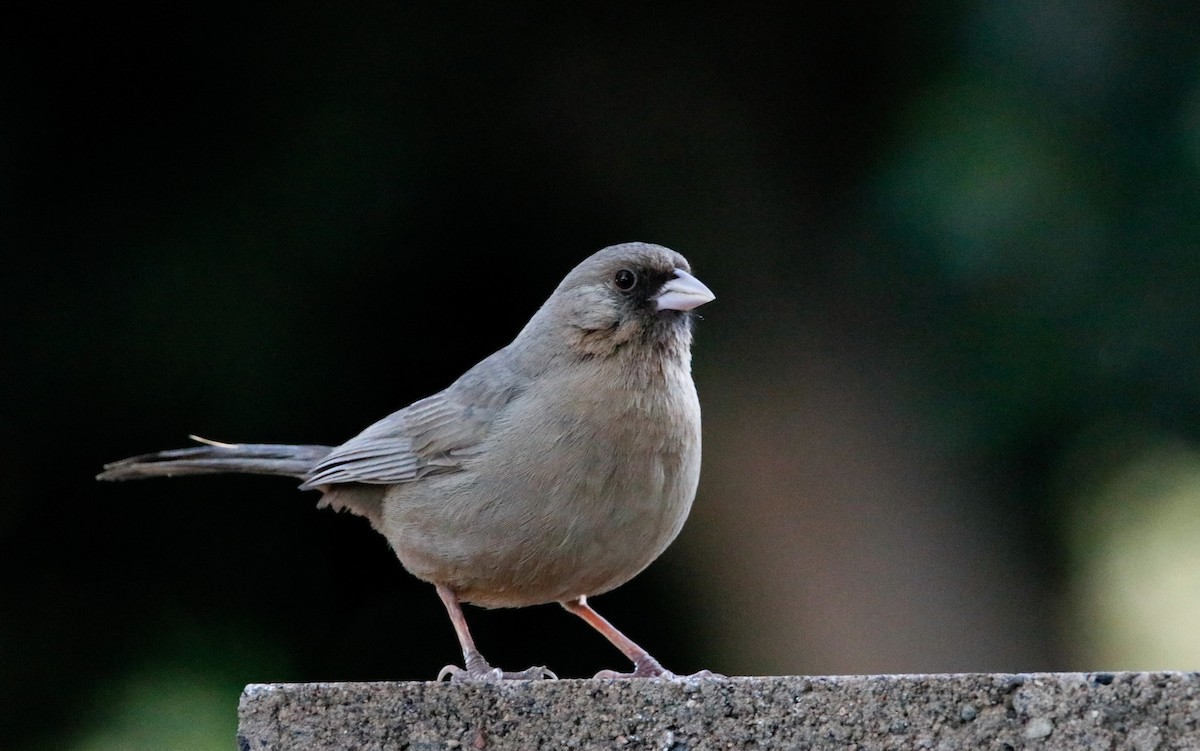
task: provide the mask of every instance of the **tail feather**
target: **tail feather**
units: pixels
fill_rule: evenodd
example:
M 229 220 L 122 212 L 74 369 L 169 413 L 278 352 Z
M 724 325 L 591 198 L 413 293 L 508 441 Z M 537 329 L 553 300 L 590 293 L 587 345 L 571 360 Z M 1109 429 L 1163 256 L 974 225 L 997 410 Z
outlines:
M 105 465 L 104 471 L 96 477 L 101 480 L 125 480 L 190 475 L 225 473 L 257 474 L 286 476 L 303 479 L 316 463 L 330 452 L 333 447 L 317 445 L 255 444 L 227 444 L 205 441 L 205 445 L 196 447 L 163 451 L 132 457 Z

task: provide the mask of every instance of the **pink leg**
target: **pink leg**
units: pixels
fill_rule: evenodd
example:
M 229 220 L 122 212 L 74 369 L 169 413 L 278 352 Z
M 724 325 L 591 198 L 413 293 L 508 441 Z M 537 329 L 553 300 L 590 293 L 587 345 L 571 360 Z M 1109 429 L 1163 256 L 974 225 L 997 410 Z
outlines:
M 455 593 L 445 585 L 436 585 L 437 592 L 447 610 L 463 652 L 464 660 L 467 674 L 471 676 L 485 677 L 494 671 L 477 649 L 468 628 L 461 606 Z M 447 666 L 438 677 L 440 681 L 453 666 Z
M 555 674 L 543 667 L 532 667 L 522 672 L 505 672 L 490 666 L 477 649 L 468 628 L 458 597 L 450 588 L 443 585 L 436 585 L 437 592 L 446 608 L 463 651 L 465 670 L 452 665 L 445 666 L 439 673 L 437 680 L 449 677 L 452 681 L 473 680 L 531 679 L 556 678 Z
M 580 596 L 579 598 L 561 603 L 566 610 L 580 617 L 604 636 L 634 664 L 634 672 L 627 674 L 622 674 L 611 671 L 603 671 L 595 676 L 599 678 L 634 677 L 677 677 L 667 670 L 645 650 L 623 634 L 587 604 L 586 597 Z

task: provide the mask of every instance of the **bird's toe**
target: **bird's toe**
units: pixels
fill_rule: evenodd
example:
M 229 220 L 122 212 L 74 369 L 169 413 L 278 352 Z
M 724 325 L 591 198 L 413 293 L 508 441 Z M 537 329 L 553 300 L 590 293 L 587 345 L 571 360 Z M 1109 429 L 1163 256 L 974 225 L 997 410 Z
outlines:
M 453 665 L 447 665 L 440 670 L 437 677 L 437 682 L 448 681 L 452 683 L 475 682 L 498 682 L 504 680 L 557 680 L 557 675 L 546 667 L 538 666 L 528 668 L 522 671 L 504 671 L 485 665 L 466 669 Z
M 594 675 L 595 679 L 659 678 L 670 680 L 717 679 L 726 677 L 708 670 L 704 670 L 688 675 L 678 675 L 664 668 L 652 658 L 635 665 L 635 670 L 628 673 L 622 673 L 611 670 L 603 670 Z

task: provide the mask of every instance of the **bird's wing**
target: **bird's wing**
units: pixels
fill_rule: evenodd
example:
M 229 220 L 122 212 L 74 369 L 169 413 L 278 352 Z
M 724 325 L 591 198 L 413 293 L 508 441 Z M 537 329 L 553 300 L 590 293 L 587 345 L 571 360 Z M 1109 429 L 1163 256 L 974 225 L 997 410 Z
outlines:
M 488 434 L 497 416 L 521 391 L 517 375 L 510 366 L 510 356 L 507 350 L 501 350 L 478 364 L 444 391 L 421 400 L 375 423 L 347 442 L 337 447 L 312 468 L 301 487 L 307 489 L 342 483 L 390 484 L 416 480 L 432 474 L 460 471 L 464 459 L 474 454 Z

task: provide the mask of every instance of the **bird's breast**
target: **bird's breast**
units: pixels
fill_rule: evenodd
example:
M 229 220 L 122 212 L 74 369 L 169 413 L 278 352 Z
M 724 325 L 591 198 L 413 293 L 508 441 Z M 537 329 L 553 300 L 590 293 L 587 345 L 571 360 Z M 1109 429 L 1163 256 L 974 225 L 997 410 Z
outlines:
M 440 498 L 422 496 L 417 503 L 396 502 L 389 507 L 388 534 L 401 560 L 420 577 L 454 586 L 466 600 L 489 606 L 519 606 L 596 594 L 624 583 L 656 558 L 676 536 L 688 514 L 696 490 L 700 464 L 700 421 L 695 389 L 685 365 L 651 372 L 615 372 L 598 367 L 576 370 L 570 377 L 543 378 L 524 392 L 499 419 L 483 450 L 460 474 L 429 479 L 443 486 Z

